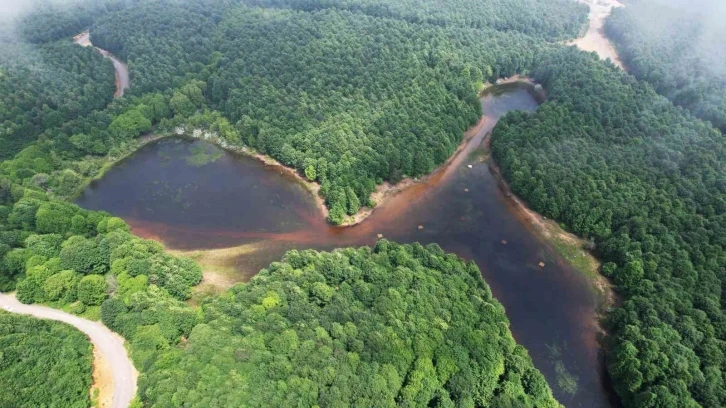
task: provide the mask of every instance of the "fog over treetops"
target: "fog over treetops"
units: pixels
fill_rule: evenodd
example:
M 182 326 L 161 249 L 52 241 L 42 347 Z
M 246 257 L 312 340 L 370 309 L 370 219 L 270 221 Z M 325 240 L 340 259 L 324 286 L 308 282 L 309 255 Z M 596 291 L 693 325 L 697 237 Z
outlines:
M 688 109 L 698 117 L 710 121 L 723 131 L 726 127 L 726 99 L 724 95 L 726 71 L 726 27 L 726 3 L 715 0 L 696 2 L 689 2 L 682 0 L 640 0 L 613 12 L 606 24 L 607 35 L 611 38 L 628 70 L 633 75 L 650 83 L 660 93 L 678 105 Z

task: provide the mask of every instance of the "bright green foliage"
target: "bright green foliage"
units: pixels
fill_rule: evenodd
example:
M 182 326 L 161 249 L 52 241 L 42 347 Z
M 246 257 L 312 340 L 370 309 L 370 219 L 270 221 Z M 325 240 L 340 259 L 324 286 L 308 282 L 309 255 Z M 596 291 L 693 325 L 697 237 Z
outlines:
M 0 389 L 0 406 L 19 408 L 55 407 L 72 408 L 86 408 L 90 406 L 89 391 L 91 387 L 92 361 L 92 346 L 84 334 L 63 323 L 35 319 L 29 317 L 12 315 L 0 310 Z
M 57 301 L 61 300 L 64 303 L 71 303 L 75 301 L 77 296 L 76 288 L 81 277 L 72 270 L 64 270 L 49 277 L 43 282 L 42 287 L 47 301 Z
M 184 116 L 190 116 L 195 112 L 196 108 L 191 100 L 184 94 L 180 92 L 176 92 L 172 97 L 169 102 L 170 107 L 174 113 L 174 114 Z
M 111 135 L 117 140 L 130 139 L 137 136 L 141 133 L 150 129 L 152 124 L 150 120 L 138 109 L 132 109 L 114 119 L 108 129 Z
M 380 240 L 373 252 L 368 248 L 339 250 L 334 252 L 293 251 L 245 284 L 241 284 L 203 305 L 204 322 L 193 327 L 183 348 L 174 346 L 164 334 L 164 321 L 148 320 L 137 329 L 131 344 L 132 356 L 149 368 L 140 383 L 140 397 L 151 406 L 162 406 L 175 398 L 191 407 L 207 407 L 213 399 L 219 407 L 268 406 L 467 406 L 559 407 L 543 377 L 533 366 L 525 350 L 515 344 L 502 306 L 492 296 L 475 265 L 443 252 L 438 246 L 400 245 Z M 127 322 L 126 306 L 114 298 L 105 302 L 101 312 L 121 331 Z M 164 306 L 148 304 L 159 312 Z
M 88 306 L 100 305 L 106 297 L 106 290 L 107 286 L 104 277 L 100 275 L 88 275 L 80 279 L 77 286 L 77 292 L 78 300 Z
M 33 190 L 25 190 L 15 196 L 6 196 L 4 202 L 10 210 L 8 218 L 13 220 L 0 228 L 0 290 L 6 291 L 16 288 L 18 299 L 26 303 L 52 303 L 59 306 L 73 304 L 77 312 L 82 313 L 86 306 L 99 306 L 108 296 L 107 292 L 115 292 L 125 300 L 137 293 L 146 291 L 151 283 L 166 296 L 184 300 L 190 298 L 192 287 L 200 283 L 202 276 L 201 268 L 190 259 L 173 257 L 164 253 L 161 244 L 140 239 L 130 234 L 128 225 L 119 218 L 84 210 L 72 204 L 56 200 L 40 201 L 23 197 L 35 195 Z M 101 276 L 109 272 L 116 276 L 108 278 L 112 284 L 108 287 L 106 277 Z
M 70 230 L 72 226 L 73 217 L 77 210 L 77 207 L 63 202 L 47 202 L 40 205 L 37 211 L 35 224 L 38 232 L 43 233 L 47 233 L 64 234 Z
M 648 86 L 572 48 L 556 52 L 541 62 L 533 74 L 548 90 L 549 100 L 533 114 L 511 114 L 502 119 L 492 135 L 493 155 L 515 192 L 525 198 L 535 210 L 561 221 L 581 236 L 594 238 L 599 256 L 604 260 L 603 273 L 612 277 L 625 301 L 609 316 L 610 349 L 608 366 L 614 378 L 617 391 L 628 407 L 726 407 L 726 341 L 726 318 L 723 307 L 726 255 L 726 144 L 722 133 L 671 104 Z

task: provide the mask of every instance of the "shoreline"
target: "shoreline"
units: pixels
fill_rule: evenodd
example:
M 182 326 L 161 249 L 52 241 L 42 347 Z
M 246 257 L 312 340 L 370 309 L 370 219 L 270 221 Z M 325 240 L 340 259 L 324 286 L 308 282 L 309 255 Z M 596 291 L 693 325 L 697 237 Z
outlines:
M 380 185 L 377 186 L 375 191 L 371 195 L 370 199 L 376 203 L 376 206 L 372 208 L 362 206 L 358 213 L 347 217 L 343 223 L 333 227 L 351 227 L 361 223 L 374 213 L 376 209 L 381 207 L 398 194 L 414 186 L 425 183 L 442 172 L 446 171 L 460 156 L 464 152 L 474 136 L 479 132 L 486 122 L 486 116 L 482 113 L 478 121 L 465 131 L 462 140 L 446 161 L 439 165 L 429 173 L 421 177 L 417 178 L 407 177 L 395 184 L 385 181 Z M 535 84 L 531 78 L 517 74 L 507 78 L 497 80 L 495 84 L 486 84 L 478 93 L 480 101 L 488 90 L 494 87 L 512 84 L 521 83 L 534 86 Z M 328 210 L 325 206 L 322 210 L 327 220 Z
M 599 334 L 603 335 L 607 333 L 600 323 L 610 309 L 617 305 L 620 300 L 614 288 L 614 284 L 599 271 L 603 263 L 592 254 L 592 244 L 585 239 L 563 229 L 555 220 L 549 219 L 530 208 L 524 200 L 514 193 L 502 174 L 499 166 L 491 156 L 491 131 L 485 138 L 482 143 L 486 151 L 487 164 L 506 200 L 510 203 L 510 207 L 526 227 L 537 237 L 554 251 L 577 271 L 586 275 L 590 280 L 597 297 L 596 315 Z M 578 262 L 574 261 L 579 258 Z
M 325 200 L 319 193 L 321 187 L 319 183 L 308 180 L 295 169 L 287 166 L 267 155 L 258 152 L 248 146 L 234 146 L 218 137 L 216 133 L 199 129 L 187 129 L 182 125 L 171 131 L 149 133 L 140 136 L 134 146 L 117 158 L 107 156 L 104 163 L 97 174 L 89 178 L 79 186 L 72 198 L 78 197 L 88 185 L 102 178 L 111 169 L 129 157 L 148 144 L 168 137 L 188 137 L 206 141 L 215 145 L 226 151 L 256 159 L 264 164 L 292 177 L 303 185 L 311 194 L 316 206 L 327 224 L 329 210 L 325 204 Z M 395 184 L 385 181 L 377 187 L 369 198 L 377 204 L 373 207 L 361 206 L 360 210 L 354 215 L 346 216 L 345 220 L 339 225 L 328 224 L 333 227 L 340 228 L 352 227 L 361 223 L 373 214 L 376 210 L 398 194 L 416 185 L 425 183 L 432 178 L 450 167 L 466 148 L 474 136 L 479 132 L 486 122 L 486 116 L 482 113 L 478 121 L 464 132 L 462 140 L 446 161 L 424 176 L 417 178 L 407 177 Z M 497 80 L 495 84 L 485 84 L 484 88 L 478 92 L 480 101 L 488 90 L 494 87 L 520 83 L 531 85 L 536 85 L 531 78 L 517 74 L 507 78 Z

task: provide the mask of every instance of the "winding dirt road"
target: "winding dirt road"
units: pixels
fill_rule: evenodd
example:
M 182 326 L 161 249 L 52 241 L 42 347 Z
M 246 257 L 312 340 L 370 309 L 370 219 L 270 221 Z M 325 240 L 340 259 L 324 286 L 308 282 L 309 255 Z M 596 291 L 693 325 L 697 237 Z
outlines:
M 129 357 L 123 345 L 123 339 L 100 323 L 91 321 L 48 307 L 37 305 L 26 305 L 21 303 L 12 295 L 0 293 L 0 307 L 8 312 L 33 316 L 39 318 L 60 321 L 71 325 L 86 334 L 94 346 L 94 367 L 107 367 L 111 369 L 112 385 L 111 396 L 107 396 L 111 402 L 110 408 L 127 408 L 136 393 L 136 383 L 138 374 Z M 103 393 L 98 397 L 103 408 L 105 399 Z
M 93 47 L 106 58 L 110 59 L 114 65 L 115 73 L 116 92 L 114 94 L 114 99 L 123 96 L 124 90 L 130 88 L 130 79 L 128 67 L 127 65 L 118 59 L 109 52 L 97 47 Z M 90 40 L 90 33 L 86 31 L 73 37 L 73 41 L 77 44 L 86 47 L 93 46 Z

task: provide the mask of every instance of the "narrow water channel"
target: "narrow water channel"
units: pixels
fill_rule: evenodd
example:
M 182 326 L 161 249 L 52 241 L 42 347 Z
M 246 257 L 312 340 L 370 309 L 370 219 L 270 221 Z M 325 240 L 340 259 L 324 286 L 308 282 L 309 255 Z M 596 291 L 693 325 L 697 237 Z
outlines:
M 107 173 L 105 177 L 89 186 L 76 203 L 86 208 L 107 211 L 124 218 L 138 235 L 163 241 L 168 247 L 178 249 L 249 248 L 233 254 L 234 280 L 244 281 L 292 248 L 325 250 L 346 246 L 374 245 L 379 235 L 398 242 L 437 243 L 445 250 L 476 262 L 494 294 L 505 307 L 516 340 L 528 349 L 537 367 L 545 374 L 559 401 L 569 407 L 612 407 L 607 389 L 601 352 L 598 346 L 596 313 L 597 297 L 587 277 L 571 268 L 549 245 L 533 234 L 515 210 L 488 166 L 481 142 L 500 116 L 514 110 L 533 111 L 539 106 L 527 89 L 517 86 L 482 97 L 484 121 L 471 138 L 464 152 L 448 167 L 427 180 L 398 194 L 379 208 L 361 224 L 346 228 L 335 228 L 326 224 L 309 193 L 294 179 L 251 158 L 235 155 L 202 141 L 184 138 L 164 139 L 148 145 Z

